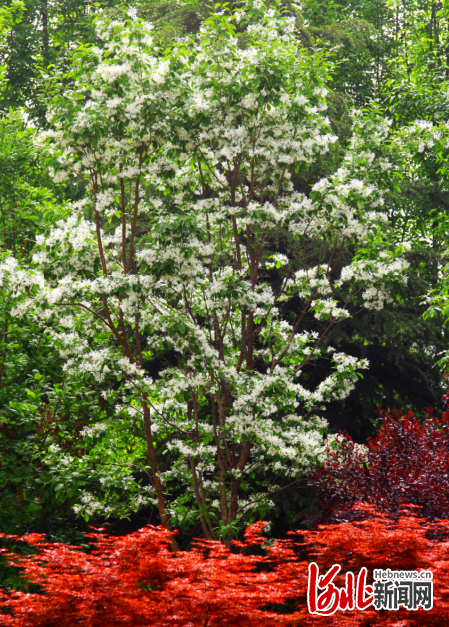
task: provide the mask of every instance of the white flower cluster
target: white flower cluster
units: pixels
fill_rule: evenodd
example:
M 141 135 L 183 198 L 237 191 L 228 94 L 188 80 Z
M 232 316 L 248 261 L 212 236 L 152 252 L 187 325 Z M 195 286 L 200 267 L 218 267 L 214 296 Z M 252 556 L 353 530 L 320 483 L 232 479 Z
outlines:
M 403 258 L 390 255 L 386 252 L 381 251 L 376 259 L 357 259 L 350 265 L 341 269 L 340 279 L 336 282 L 336 286 L 340 286 L 355 279 L 357 283 L 365 287 L 362 293 L 365 308 L 379 310 L 383 308 L 385 302 L 391 302 L 391 297 L 385 286 L 386 279 L 407 281 L 406 271 L 410 264 Z
M 99 436 L 100 434 L 108 429 L 108 426 L 104 423 L 98 423 L 93 425 L 84 427 L 80 432 L 80 436 L 92 438 Z
M 329 434 L 325 441 L 325 447 L 331 451 L 340 451 L 344 453 L 348 451 L 348 448 L 342 443 L 345 441 L 345 437 L 339 433 L 335 434 Z M 355 458 L 361 459 L 365 462 L 369 461 L 368 460 L 368 448 L 366 445 L 362 445 L 355 442 L 352 442 L 351 450 Z

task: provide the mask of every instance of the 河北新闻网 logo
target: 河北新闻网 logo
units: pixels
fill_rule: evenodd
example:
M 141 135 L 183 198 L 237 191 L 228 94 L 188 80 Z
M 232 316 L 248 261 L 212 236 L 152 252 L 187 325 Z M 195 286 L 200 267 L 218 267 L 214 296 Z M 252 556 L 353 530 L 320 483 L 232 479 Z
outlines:
M 333 581 L 341 570 L 341 565 L 335 564 L 324 574 L 320 576 L 318 565 L 312 561 L 309 565 L 308 590 L 308 609 L 311 614 L 326 616 L 330 616 L 338 610 L 364 610 L 371 607 L 377 610 L 397 610 L 401 607 L 410 610 L 416 610 L 421 607 L 425 610 L 431 610 L 433 606 L 433 577 L 431 571 L 411 571 L 375 569 L 373 573 L 374 581 L 372 585 L 367 585 L 367 570 L 364 566 L 356 576 L 351 572 L 345 572 L 345 587 L 337 587 Z

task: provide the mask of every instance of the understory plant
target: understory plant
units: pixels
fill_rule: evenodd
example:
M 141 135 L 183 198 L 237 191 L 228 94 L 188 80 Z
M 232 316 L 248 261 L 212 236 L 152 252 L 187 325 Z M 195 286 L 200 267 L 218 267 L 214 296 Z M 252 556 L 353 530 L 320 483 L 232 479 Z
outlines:
M 380 410 L 380 425 L 376 436 L 368 441 L 366 446 L 357 444 L 351 437 L 340 434 L 330 440 L 324 462 L 319 470 L 311 474 L 311 482 L 317 495 L 322 520 L 344 520 L 355 501 L 363 501 L 371 504 L 381 512 L 396 516 L 404 502 L 420 506 L 422 515 L 430 519 L 449 517 L 449 411 L 442 412 L 441 417 L 434 415 L 430 409 L 421 418 L 412 412 L 404 412 L 400 410 Z M 447 405 L 448 394 L 443 397 Z

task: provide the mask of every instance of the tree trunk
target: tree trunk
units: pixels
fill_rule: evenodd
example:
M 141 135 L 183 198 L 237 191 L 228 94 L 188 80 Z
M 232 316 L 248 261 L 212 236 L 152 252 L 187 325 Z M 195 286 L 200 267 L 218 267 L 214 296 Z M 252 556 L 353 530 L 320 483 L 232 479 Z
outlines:
M 48 20 L 48 4 L 47 0 L 42 0 L 42 13 L 41 11 L 42 19 L 43 41 L 43 51 L 44 67 L 47 67 L 49 64 L 49 60 L 48 56 L 49 50 L 49 43 Z
M 156 455 L 151 427 L 151 418 L 149 408 L 145 399 L 142 403 L 144 418 L 144 424 L 147 446 L 147 450 L 149 458 L 152 475 L 158 503 L 158 508 L 162 524 L 167 530 L 171 531 L 171 527 L 169 515 L 166 513 L 165 501 L 162 484 L 160 480 Z M 173 534 L 170 538 L 171 545 L 174 551 L 178 551 L 179 547 Z

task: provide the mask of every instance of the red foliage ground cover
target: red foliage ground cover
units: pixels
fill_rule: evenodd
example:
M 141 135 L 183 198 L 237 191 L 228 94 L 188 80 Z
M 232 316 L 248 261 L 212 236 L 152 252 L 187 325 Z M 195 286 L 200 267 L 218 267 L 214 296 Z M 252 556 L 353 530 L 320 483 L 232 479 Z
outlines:
M 264 523 L 258 523 L 248 528 L 244 543 L 236 543 L 238 553 L 230 552 L 220 543 L 198 542 L 191 551 L 173 553 L 170 549 L 167 531 L 160 527 L 147 527 L 134 534 L 118 538 L 109 537 L 97 532 L 89 536 L 95 548 L 89 554 L 70 546 L 45 543 L 41 535 L 24 536 L 21 540 L 39 548 L 39 554 L 20 558 L 2 550 L 9 560 L 20 564 L 29 580 L 43 584 L 44 594 L 15 593 L 2 596 L 0 607 L 9 607 L 11 613 L 0 617 L 1 624 L 17 627 L 114 627 L 123 625 L 153 627 L 241 627 L 324 625 L 332 627 L 392 625 L 426 627 L 449 625 L 449 542 L 443 539 L 449 534 L 449 521 L 427 521 L 408 512 L 395 521 L 365 505 L 357 504 L 364 512 L 364 520 L 322 526 L 316 531 L 299 532 L 287 540 L 268 543 L 260 533 Z M 434 574 L 434 608 L 430 611 L 377 612 L 372 610 L 339 612 L 329 617 L 312 616 L 308 612 L 306 599 L 308 564 L 304 557 L 317 562 L 322 573 L 338 562 L 343 567 L 336 583 L 343 587 L 345 573 L 350 570 L 356 574 L 365 565 L 370 578 L 373 568 L 410 569 L 431 569 Z M 287 607 L 270 606 L 290 599 Z

